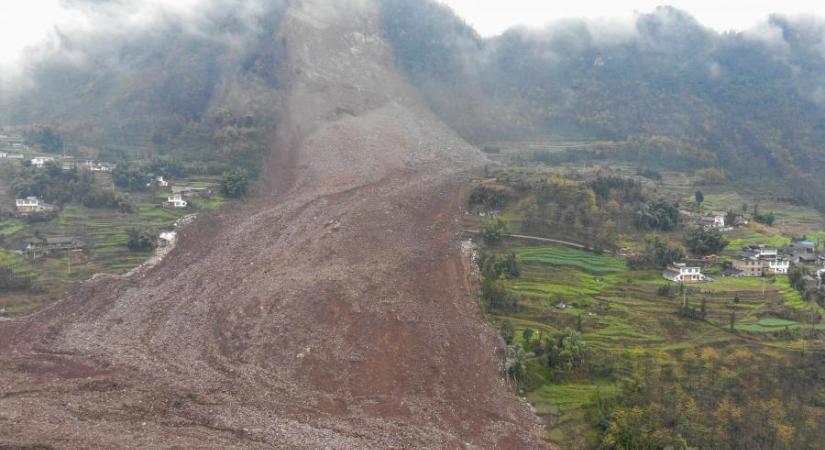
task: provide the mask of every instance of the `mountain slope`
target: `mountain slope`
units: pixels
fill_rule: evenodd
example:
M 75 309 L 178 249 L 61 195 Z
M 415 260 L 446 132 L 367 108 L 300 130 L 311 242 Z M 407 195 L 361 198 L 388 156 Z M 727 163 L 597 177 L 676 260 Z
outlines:
M 626 159 L 681 169 L 720 167 L 747 181 L 757 178 L 775 183 L 778 194 L 825 210 L 825 182 L 819 174 L 825 171 L 825 139 L 822 71 L 825 67 L 825 22 L 814 18 L 771 17 L 759 27 L 745 32 L 720 34 L 704 27 L 686 13 L 664 6 L 621 27 L 576 20 L 555 23 L 542 30 L 513 29 L 498 37 L 482 40 L 448 10 L 428 1 L 383 0 L 384 19 L 401 66 L 407 71 L 440 116 L 469 139 L 477 142 L 548 137 L 610 139 L 626 143 L 619 148 Z
M 0 371 L 5 382 L 0 397 L 0 434 L 8 444 L 81 447 L 366 448 L 541 448 L 541 430 L 527 406 L 513 397 L 500 374 L 497 339 L 481 320 L 469 287 L 458 241 L 462 173 L 480 163 L 478 153 L 419 104 L 416 93 L 394 69 L 373 2 L 308 0 L 290 5 L 277 38 L 286 44 L 277 132 L 266 172 L 269 188 L 260 198 L 201 221 L 183 233 L 179 245 L 159 266 L 131 277 L 96 279 L 51 308 L 29 318 L 0 323 Z

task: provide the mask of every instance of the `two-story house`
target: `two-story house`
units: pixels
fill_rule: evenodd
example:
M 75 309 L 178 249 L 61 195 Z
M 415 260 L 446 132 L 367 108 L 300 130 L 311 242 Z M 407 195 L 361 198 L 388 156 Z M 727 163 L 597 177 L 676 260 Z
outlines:
M 667 280 L 679 283 L 694 283 L 708 280 L 707 277 L 701 272 L 701 268 L 696 266 L 688 266 L 684 263 L 674 263 L 670 265 L 663 271 L 662 276 Z

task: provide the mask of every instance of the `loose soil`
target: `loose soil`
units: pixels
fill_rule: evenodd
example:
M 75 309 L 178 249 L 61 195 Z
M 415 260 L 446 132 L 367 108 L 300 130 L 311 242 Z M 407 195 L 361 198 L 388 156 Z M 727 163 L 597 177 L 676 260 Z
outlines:
M 61 301 L 33 315 L 0 324 L 0 445 L 66 448 L 318 448 L 342 449 L 435 448 L 545 448 L 541 427 L 527 405 L 515 397 L 503 377 L 498 339 L 482 320 L 468 284 L 459 244 L 464 174 L 483 163 L 480 155 L 422 107 L 414 92 L 393 67 L 389 49 L 381 35 L 376 9 L 372 1 L 336 2 L 309 0 L 292 5 L 281 30 L 288 49 L 282 112 L 267 171 L 268 185 L 259 196 L 237 206 L 201 218 L 181 232 L 176 248 L 158 265 L 125 277 L 101 277 L 84 284 Z

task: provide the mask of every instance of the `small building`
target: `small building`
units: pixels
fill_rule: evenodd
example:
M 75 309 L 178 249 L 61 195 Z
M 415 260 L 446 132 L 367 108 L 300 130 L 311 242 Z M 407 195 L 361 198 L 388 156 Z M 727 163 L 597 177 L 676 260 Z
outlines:
M 16 199 L 16 209 L 19 214 L 24 215 L 54 210 L 53 206 L 41 201 L 37 196 L 29 196 L 25 198 Z
M 693 220 L 696 216 L 693 212 L 686 210 L 679 210 L 680 219 L 684 222 L 694 221 Z
M 703 217 L 696 223 L 707 228 L 724 229 L 726 226 L 726 217 L 727 213 L 718 211 L 713 212 L 709 213 Z
M 41 168 L 48 162 L 54 162 L 55 158 L 54 157 L 44 156 L 39 156 L 31 159 L 31 164 L 36 167 Z
M 732 264 L 737 276 L 756 277 L 764 275 L 763 262 L 757 258 L 752 256 L 743 256 L 734 260 Z
M 738 258 L 734 260 L 732 265 L 738 276 L 756 277 L 768 274 L 787 274 L 789 270 L 791 262 L 788 258 L 780 257 L 777 249 L 768 248 L 763 245 L 754 245 L 744 248 Z
M 8 153 L 6 152 L 0 151 L 0 159 L 7 159 L 8 157 Z
M 107 173 L 111 172 L 116 168 L 115 164 L 97 161 L 87 161 L 83 163 L 83 167 L 87 169 L 92 172 L 103 172 Z
M 670 265 L 663 271 L 662 276 L 667 280 L 679 283 L 693 283 L 706 281 L 707 277 L 701 273 L 701 268 L 697 266 L 689 266 L 685 263 L 674 263 Z
M 188 202 L 182 198 L 181 194 L 174 194 L 168 197 L 166 202 L 161 205 L 166 208 L 185 208 L 188 206 Z
M 815 290 L 819 288 L 821 280 L 814 277 L 810 275 L 806 275 L 802 277 L 802 282 L 805 290 Z
M 58 237 L 36 238 L 29 239 L 25 243 L 25 252 L 31 256 L 35 256 L 38 254 L 49 254 L 62 251 L 81 250 L 86 246 L 85 242 L 77 237 L 70 237 Z
M 169 182 L 165 180 L 163 176 L 158 176 L 154 179 L 156 187 L 160 188 L 164 188 L 169 187 Z
M 821 256 L 817 251 L 816 244 L 810 241 L 799 241 L 793 243 L 782 249 L 782 253 L 794 264 L 816 264 Z
M 212 192 L 209 188 L 201 188 L 189 186 L 172 186 L 172 190 L 173 194 L 179 194 L 183 197 L 188 198 L 208 198 L 211 196 Z

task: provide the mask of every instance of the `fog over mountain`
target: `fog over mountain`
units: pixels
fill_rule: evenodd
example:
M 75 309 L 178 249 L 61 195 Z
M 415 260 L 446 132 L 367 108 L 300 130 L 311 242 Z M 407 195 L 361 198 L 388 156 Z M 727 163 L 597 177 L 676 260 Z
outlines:
M 584 19 L 555 22 L 540 30 L 514 28 L 497 37 L 484 40 L 445 7 L 434 3 L 387 0 L 385 18 L 400 63 L 447 121 L 476 143 L 503 138 L 546 136 L 610 139 L 623 142 L 619 149 L 629 158 L 679 168 L 718 166 L 744 178 L 766 176 L 787 181 L 788 191 L 781 194 L 825 208 L 821 198 L 825 183 L 818 174 L 825 169 L 823 105 L 825 57 L 825 22 L 815 17 L 772 15 L 757 27 L 741 32 L 719 33 L 707 28 L 683 11 L 664 6 L 637 17 L 631 27 L 622 24 L 613 27 Z
M 283 45 L 275 38 L 285 3 L 280 1 L 204 0 L 190 3 L 198 7 L 184 9 L 153 2 L 145 3 L 129 1 L 107 2 L 72 0 L 65 5 L 81 18 L 56 29 L 50 37 L 32 48 L 5 81 L 3 102 L 0 106 L 0 124 L 49 124 L 67 135 L 70 145 L 154 147 L 160 154 L 175 149 L 179 154 L 193 149 L 199 159 L 247 159 L 260 150 L 261 133 L 274 124 L 277 90 L 278 59 Z

